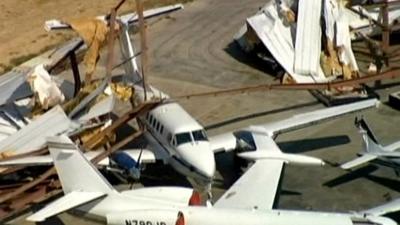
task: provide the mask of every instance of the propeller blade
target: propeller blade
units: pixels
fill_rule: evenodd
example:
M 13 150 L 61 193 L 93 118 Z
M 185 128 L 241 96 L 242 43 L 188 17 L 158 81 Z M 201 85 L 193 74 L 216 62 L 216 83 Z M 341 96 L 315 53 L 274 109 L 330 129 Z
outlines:
M 142 148 L 139 154 L 138 159 L 136 163 L 136 168 L 138 168 L 139 170 L 142 155 L 143 151 L 143 150 Z

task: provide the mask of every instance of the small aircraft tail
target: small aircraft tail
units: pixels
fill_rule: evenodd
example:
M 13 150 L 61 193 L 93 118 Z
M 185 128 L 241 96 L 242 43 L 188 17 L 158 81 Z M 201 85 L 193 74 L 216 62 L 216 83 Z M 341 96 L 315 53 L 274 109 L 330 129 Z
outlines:
M 48 144 L 49 150 L 54 162 L 63 190 L 65 194 L 75 191 L 96 192 L 101 192 L 107 194 L 115 191 L 115 190 L 93 165 L 86 159 L 82 153 L 67 136 L 60 136 L 56 137 L 52 137 L 48 139 Z
M 362 118 L 356 118 L 355 120 L 355 124 L 363 138 L 363 151 L 366 153 L 372 153 L 385 152 L 385 151 L 379 143 L 376 137 L 368 125 L 364 118 L 360 117 Z
M 67 136 L 60 136 L 56 137 L 48 138 L 48 145 L 50 153 L 52 157 L 64 192 L 64 196 L 56 200 L 27 218 L 26 219 L 34 222 L 43 221 L 48 218 L 68 210 L 101 198 L 113 192 L 117 192 L 113 188 L 90 162 L 86 159 L 82 153 Z
M 361 156 L 354 159 L 339 166 L 343 169 L 348 170 L 361 165 L 369 162 L 376 159 L 379 155 L 384 155 L 386 152 L 384 148 L 380 145 L 376 137 L 370 128 L 365 120 L 361 117 L 362 118 L 356 118 L 355 120 L 355 124 L 358 129 L 359 129 L 359 133 L 362 135 L 363 143 L 362 141 L 363 148 L 360 154 Z

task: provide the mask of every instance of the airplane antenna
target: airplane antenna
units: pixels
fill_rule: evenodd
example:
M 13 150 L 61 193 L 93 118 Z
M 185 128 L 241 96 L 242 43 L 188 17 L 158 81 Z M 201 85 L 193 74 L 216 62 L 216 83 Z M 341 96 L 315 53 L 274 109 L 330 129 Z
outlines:
M 136 4 L 136 6 L 139 22 L 140 44 L 141 42 L 141 68 L 142 82 L 144 93 L 144 101 L 147 101 L 146 79 L 147 67 L 147 48 L 146 33 L 145 28 L 146 30 L 143 12 L 143 5 L 142 0 L 135 0 Z

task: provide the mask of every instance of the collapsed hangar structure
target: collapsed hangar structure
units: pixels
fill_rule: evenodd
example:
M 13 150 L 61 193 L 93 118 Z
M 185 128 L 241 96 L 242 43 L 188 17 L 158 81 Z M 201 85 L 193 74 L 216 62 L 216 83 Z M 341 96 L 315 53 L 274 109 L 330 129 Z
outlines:
M 254 15 L 248 18 L 245 24 L 235 36 L 235 40 L 245 52 L 253 52 L 269 63 L 283 69 L 284 73 L 282 80 L 283 84 L 324 83 L 339 81 L 350 81 L 371 75 L 375 75 L 390 69 L 389 61 L 394 57 L 397 51 L 390 51 L 390 33 L 399 29 L 398 23 L 400 16 L 400 2 L 395 0 L 385 1 L 309 0 L 274 0 L 267 3 Z M 338 95 L 349 95 L 354 96 L 355 88 L 343 88 L 323 93 L 331 96 Z M 369 56 L 369 65 L 360 65 L 355 56 L 356 51 Z M 353 41 L 364 41 L 368 51 L 353 48 Z M 361 66 L 367 67 L 367 71 L 362 71 Z M 358 90 L 357 96 L 365 93 Z M 382 35 L 382 41 L 377 41 Z

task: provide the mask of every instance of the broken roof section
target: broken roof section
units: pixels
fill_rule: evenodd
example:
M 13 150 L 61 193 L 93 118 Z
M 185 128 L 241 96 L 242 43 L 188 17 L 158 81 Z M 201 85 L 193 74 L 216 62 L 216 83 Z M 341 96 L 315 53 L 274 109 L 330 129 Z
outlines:
M 38 150 L 43 147 L 46 143 L 46 137 L 59 135 L 68 131 L 69 129 L 74 127 L 73 123 L 66 115 L 63 110 L 60 106 L 56 106 L 44 114 L 40 116 L 27 125 L 16 132 L 9 137 L 0 142 L 0 153 L 7 153 L 6 156 L 21 154 L 33 151 Z
M 299 83 L 324 82 L 326 81 L 321 69 L 317 68 L 315 74 L 305 75 L 294 72 L 295 54 L 295 50 L 293 41 L 292 30 L 296 29 L 290 25 L 285 25 L 283 20 L 277 10 L 277 6 L 275 2 L 272 2 L 264 7 L 260 13 L 247 19 L 248 24 L 257 35 L 261 42 L 265 45 L 272 55 L 285 70 Z
M 259 44 L 264 45 L 275 61 L 281 65 L 295 83 L 311 83 L 326 82 L 341 76 L 345 79 L 351 79 L 359 76 L 357 63 L 351 45 L 351 40 L 355 37 L 354 32 L 359 30 L 368 31 L 376 30 L 371 20 L 381 21 L 382 17 L 376 9 L 367 10 L 358 5 L 347 9 L 348 1 L 338 0 L 271 0 L 253 16 L 247 18 L 247 27 L 242 27 L 235 39 L 245 51 L 252 51 Z M 400 6 L 390 6 L 389 11 L 389 24 L 395 23 L 400 15 Z M 357 10 L 362 11 L 369 20 L 361 17 L 357 14 Z

